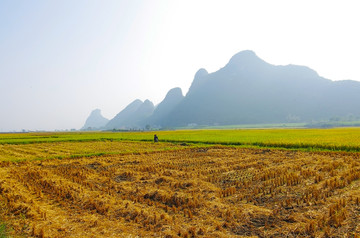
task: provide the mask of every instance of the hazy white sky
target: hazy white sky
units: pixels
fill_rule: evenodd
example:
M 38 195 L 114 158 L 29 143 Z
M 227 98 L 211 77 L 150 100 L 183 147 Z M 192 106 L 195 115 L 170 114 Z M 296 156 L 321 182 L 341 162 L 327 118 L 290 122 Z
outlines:
M 308 66 L 318 72 L 323 77 L 334 80 L 352 79 L 360 81 L 360 43 L 358 1 L 304 0 L 295 1 L 289 0 L 233 0 L 142 0 L 51 0 L 0 0 L 0 132 L 25 129 L 33 130 L 78 129 L 82 127 L 87 117 L 93 109 L 100 108 L 104 116 L 111 119 L 127 105 L 137 98 L 142 100 L 149 99 L 157 105 L 171 88 L 181 87 L 184 94 L 188 91 L 196 71 L 200 68 L 206 68 L 209 72 L 213 72 L 224 66 L 233 55 L 240 51 L 250 49 L 267 62 L 277 65 L 295 64 Z

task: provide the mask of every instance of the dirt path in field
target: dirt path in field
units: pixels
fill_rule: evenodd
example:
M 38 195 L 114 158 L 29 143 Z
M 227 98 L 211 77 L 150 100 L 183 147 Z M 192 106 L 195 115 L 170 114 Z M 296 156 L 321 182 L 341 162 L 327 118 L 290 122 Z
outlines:
M 337 237 L 360 234 L 359 216 L 360 208 L 360 163 L 359 154 L 341 153 L 310 153 L 290 151 L 220 147 L 184 149 L 178 151 L 99 156 L 97 157 L 12 163 L 0 163 L 0 217 L 11 227 L 9 235 L 24 235 L 28 237 L 180 237 L 274 236 L 279 237 L 312 236 L 323 236 L 327 235 Z

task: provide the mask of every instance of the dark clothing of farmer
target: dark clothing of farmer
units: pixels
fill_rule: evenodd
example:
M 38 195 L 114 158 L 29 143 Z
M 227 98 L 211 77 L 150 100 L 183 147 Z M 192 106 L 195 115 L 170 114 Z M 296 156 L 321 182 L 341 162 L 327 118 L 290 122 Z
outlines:
M 154 142 L 158 142 L 158 137 L 155 133 L 154 138 Z

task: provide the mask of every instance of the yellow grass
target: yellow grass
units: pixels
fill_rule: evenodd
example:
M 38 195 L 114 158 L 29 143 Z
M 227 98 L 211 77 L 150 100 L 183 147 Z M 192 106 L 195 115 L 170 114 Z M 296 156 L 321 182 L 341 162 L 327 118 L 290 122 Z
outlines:
M 175 151 L 142 152 L 130 154 L 120 154 L 57 160 L 56 159 L 16 163 L 2 162 L 0 168 L 0 217 L 12 228 L 11 235 L 23 235 L 27 237 L 206 237 L 257 237 L 327 237 L 353 237 L 360 234 L 359 214 L 360 208 L 360 155 L 355 153 L 327 152 L 303 152 L 261 149 L 230 148 L 217 146 L 205 148 L 179 148 Z
M 0 161 L 27 161 L 43 159 L 58 158 L 71 158 L 111 154 L 124 154 L 144 152 L 148 152 L 170 150 L 181 148 L 181 145 L 177 145 L 169 143 L 130 142 L 110 141 L 86 141 L 84 142 L 60 142 L 44 143 L 22 144 L 0 144 Z

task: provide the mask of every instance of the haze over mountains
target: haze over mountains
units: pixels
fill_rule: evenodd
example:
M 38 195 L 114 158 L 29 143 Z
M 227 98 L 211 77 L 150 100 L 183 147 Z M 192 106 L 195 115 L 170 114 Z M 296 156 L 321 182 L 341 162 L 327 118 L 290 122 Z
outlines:
M 101 111 L 100 109 L 96 109 L 94 110 L 93 110 L 87 119 L 82 129 L 80 130 L 85 130 L 89 129 L 89 130 L 93 129 L 97 129 L 101 128 L 109 122 L 109 120 L 105 118 L 101 115 Z
M 96 129 L 125 129 L 150 127 L 154 128 L 177 127 L 191 125 L 225 125 L 296 122 L 308 122 L 328 119 L 334 117 L 360 117 L 360 82 L 348 80 L 340 81 L 332 81 L 319 76 L 315 71 L 307 67 L 294 65 L 280 66 L 271 65 L 258 57 L 251 51 L 242 51 L 232 57 L 228 63 L 218 71 L 209 74 L 205 69 L 198 70 L 187 94 L 184 97 L 179 87 L 170 90 L 163 101 L 156 108 L 148 99 L 144 102 L 137 99 L 120 112 L 111 120 L 97 125 Z

